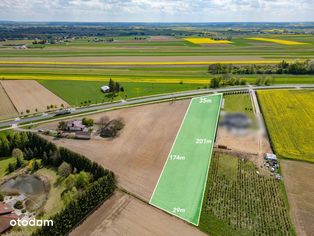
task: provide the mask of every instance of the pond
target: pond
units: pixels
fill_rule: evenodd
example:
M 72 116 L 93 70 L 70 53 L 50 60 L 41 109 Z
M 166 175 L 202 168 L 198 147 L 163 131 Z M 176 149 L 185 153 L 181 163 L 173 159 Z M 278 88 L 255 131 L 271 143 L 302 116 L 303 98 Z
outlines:
M 44 184 L 40 179 L 33 175 L 28 175 L 26 176 L 19 176 L 15 178 L 10 179 L 4 183 L 0 186 L 0 191 L 7 192 L 18 192 L 21 194 L 32 195 L 36 195 L 44 193 L 45 189 Z

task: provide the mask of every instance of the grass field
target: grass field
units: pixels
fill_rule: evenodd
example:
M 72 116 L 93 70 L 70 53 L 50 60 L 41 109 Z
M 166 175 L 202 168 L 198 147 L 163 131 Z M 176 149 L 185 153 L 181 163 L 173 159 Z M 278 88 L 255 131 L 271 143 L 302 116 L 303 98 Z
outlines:
M 289 210 L 283 183 L 270 177 L 258 175 L 257 169 L 253 163 L 239 158 L 224 154 L 215 153 L 211 162 L 205 195 L 200 221 L 199 228 L 210 235 L 222 235 L 226 236 L 241 235 L 295 235 L 294 229 L 289 218 Z
M 302 160 L 312 162 L 314 162 L 314 101 L 314 90 L 276 90 L 274 91 L 258 91 L 258 98 L 261 105 L 262 111 L 270 137 L 272 145 L 277 155 L 283 158 Z
M 198 225 L 203 198 L 209 164 L 210 162 L 212 149 L 215 136 L 222 95 L 218 94 L 192 99 L 172 147 L 164 167 L 151 198 L 149 203 L 193 224 Z
M 11 157 L 0 157 L 0 178 L 4 176 L 6 173 L 9 163 L 13 163 L 15 162 L 15 158 Z
M 251 95 L 247 93 L 245 94 L 238 94 L 224 95 L 224 111 L 233 112 L 242 112 L 246 114 L 252 118 L 253 116 L 252 108 L 252 104 L 250 96 Z
M 82 102 L 91 100 L 91 103 L 98 103 L 103 102 L 110 101 L 110 98 L 106 97 L 105 94 L 100 91 L 100 87 L 108 84 L 108 81 L 101 82 L 99 81 L 66 81 L 44 80 L 39 80 L 40 83 L 55 94 L 60 97 L 68 103 L 72 105 L 80 106 Z M 202 85 L 194 84 L 183 84 L 175 83 L 171 84 L 161 83 L 124 83 L 120 84 L 125 88 L 125 92 L 120 92 L 119 96 L 115 99 L 124 99 L 126 95 L 128 99 L 129 98 L 159 94 L 176 92 L 189 90 L 193 90 L 204 87 Z

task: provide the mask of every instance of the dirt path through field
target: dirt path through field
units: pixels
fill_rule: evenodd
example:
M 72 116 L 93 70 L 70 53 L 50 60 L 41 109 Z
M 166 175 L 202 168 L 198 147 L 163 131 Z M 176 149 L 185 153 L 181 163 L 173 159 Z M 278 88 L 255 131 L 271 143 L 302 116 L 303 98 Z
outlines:
M 192 236 L 205 235 L 196 228 L 173 216 L 168 215 L 160 210 L 149 205 L 137 199 L 118 190 L 113 196 L 109 199 L 98 209 L 70 234 L 70 236 L 101 236 L 105 235 L 112 236 L 129 235 L 127 236 L 150 235 L 163 236 L 165 235 L 170 236 L 174 236 L 178 235 L 183 236 Z

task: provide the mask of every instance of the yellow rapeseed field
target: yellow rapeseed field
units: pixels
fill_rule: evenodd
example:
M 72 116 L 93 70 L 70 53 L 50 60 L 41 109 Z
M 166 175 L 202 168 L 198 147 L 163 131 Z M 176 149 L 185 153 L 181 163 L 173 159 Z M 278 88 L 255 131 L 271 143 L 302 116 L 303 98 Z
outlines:
M 279 44 L 288 45 L 304 45 L 309 43 L 307 43 L 294 41 L 286 40 L 277 39 L 267 38 L 263 38 L 258 37 L 254 38 L 248 38 L 246 39 L 261 41 L 267 42 L 271 42 Z
M 195 44 L 228 44 L 233 42 L 226 40 L 215 40 L 208 38 L 184 38 L 184 40 L 188 41 Z
M 262 91 L 258 91 L 258 98 L 261 105 L 262 111 L 271 140 L 273 146 L 277 155 L 285 158 L 302 160 L 312 162 L 314 162 L 314 101 L 314 90 L 266 90 Z

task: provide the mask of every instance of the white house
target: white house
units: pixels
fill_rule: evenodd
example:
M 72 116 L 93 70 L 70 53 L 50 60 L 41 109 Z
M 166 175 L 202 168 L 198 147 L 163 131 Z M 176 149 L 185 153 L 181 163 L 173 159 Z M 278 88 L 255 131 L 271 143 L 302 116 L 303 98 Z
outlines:
M 104 85 L 104 86 L 101 87 L 101 91 L 105 93 L 109 92 L 110 89 L 109 86 Z

